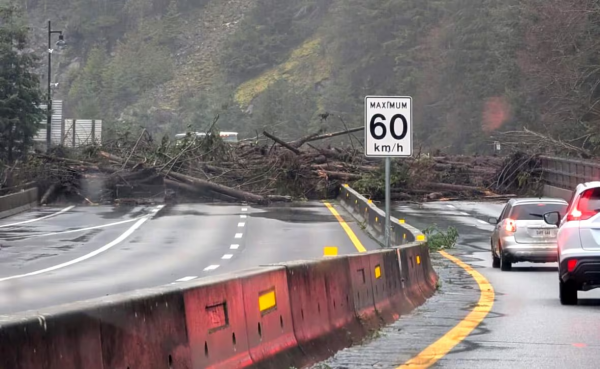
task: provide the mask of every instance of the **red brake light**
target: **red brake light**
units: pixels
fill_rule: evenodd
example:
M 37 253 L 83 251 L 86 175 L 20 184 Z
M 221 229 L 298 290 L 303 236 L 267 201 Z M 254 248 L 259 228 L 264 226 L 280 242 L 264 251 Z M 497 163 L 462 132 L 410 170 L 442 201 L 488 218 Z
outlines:
M 577 264 L 577 260 L 575 259 L 570 259 L 569 261 L 568 259 L 567 266 L 568 272 L 572 272 L 575 268 Z
M 592 194 L 593 193 L 589 190 L 583 193 L 581 197 L 578 201 L 576 206 L 573 209 L 570 214 L 567 215 L 567 221 L 573 221 L 586 220 L 592 217 L 598 213 L 594 210 L 587 210 L 589 200 Z M 585 209 L 582 212 L 579 208 Z
M 516 232 L 516 223 L 515 221 L 511 219 L 507 219 L 506 222 L 505 227 L 506 231 L 511 232 Z

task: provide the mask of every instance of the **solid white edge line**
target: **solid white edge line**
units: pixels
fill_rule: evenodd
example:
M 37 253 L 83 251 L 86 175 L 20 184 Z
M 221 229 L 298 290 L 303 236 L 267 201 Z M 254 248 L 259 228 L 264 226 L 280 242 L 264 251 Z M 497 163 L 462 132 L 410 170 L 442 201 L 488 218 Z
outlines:
M 79 232 L 96 229 L 114 226 L 133 222 L 140 219 L 141 218 L 133 218 L 135 219 L 131 219 L 123 221 L 96 226 L 89 227 L 78 229 L 65 231 L 55 232 L 48 233 L 40 235 L 35 235 L 28 238 L 42 237 L 46 236 L 59 235 Z
M 239 224 L 238 222 L 238 227 L 244 227 L 245 225 L 245 223 L 244 222 L 240 222 Z
M 241 233 L 236 233 L 235 236 L 236 239 L 242 238 L 243 234 Z
M 204 268 L 204 271 L 209 271 L 217 269 L 220 266 L 218 265 L 209 265 L 208 267 Z
M 181 278 L 177 280 L 175 281 L 177 282 L 185 282 L 198 278 L 197 276 L 189 276 Z
M 74 208 L 76 206 L 70 206 L 68 207 L 63 209 L 55 213 L 45 216 L 38 218 L 32 219 L 25 221 L 8 224 L 0 225 L 0 228 L 8 227 L 18 225 L 30 223 L 46 219 L 53 217 L 70 210 Z
M 487 224 L 485 225 L 489 224 L 489 223 L 480 219 L 477 219 L 477 221 L 483 224 Z
M 235 250 L 239 248 L 239 244 L 233 244 L 230 246 L 230 250 L 231 249 Z
M 225 260 L 230 259 L 233 257 L 233 254 L 224 254 L 222 257 L 222 259 L 227 259 Z
M 128 237 L 144 223 L 150 218 L 145 216 L 144 218 L 140 219 L 132 226 L 122 234 L 116 239 L 102 247 L 92 252 L 67 262 L 44 269 L 20 275 L 12 276 L 0 279 L 0 282 L 15 279 L 31 276 L 37 275 L 56 270 L 84 261 L 108 250 L 118 244 L 124 240 Z

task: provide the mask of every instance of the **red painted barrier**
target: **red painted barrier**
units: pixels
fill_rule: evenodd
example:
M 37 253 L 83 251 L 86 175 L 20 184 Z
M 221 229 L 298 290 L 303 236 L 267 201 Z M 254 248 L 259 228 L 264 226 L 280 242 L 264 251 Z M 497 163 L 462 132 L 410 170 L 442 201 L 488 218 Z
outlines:
M 242 368 L 250 366 L 252 362 L 249 352 L 244 306 L 242 284 L 240 278 L 217 281 L 198 287 L 194 287 L 184 290 L 185 312 L 193 368 Z
M 100 322 L 100 328 L 102 343 L 103 368 L 141 368 L 156 369 L 168 367 L 187 368 L 191 367 L 186 324 L 184 302 L 182 294 L 177 290 L 171 290 L 164 294 L 160 293 L 126 299 L 120 299 L 116 302 L 107 306 L 102 306 L 93 313 Z
M 239 277 L 242 283 L 248 342 L 250 355 L 256 367 L 267 368 L 286 368 L 305 359 L 299 349 L 294 333 L 286 271 L 285 267 L 269 267 L 267 268 L 258 268 L 253 271 L 245 273 Z
M 368 253 L 372 285 L 372 290 L 375 309 L 385 323 L 390 323 L 396 320 L 399 316 L 394 310 L 391 299 L 390 300 L 391 295 L 386 290 L 386 280 L 393 274 L 393 270 L 387 268 L 383 256 L 387 253 L 394 253 L 393 250 L 388 250 L 376 252 Z
M 85 312 L 73 311 L 50 313 L 37 319 L 33 317 L 15 318 L 9 323 L 5 323 L 0 320 L 0 368 L 13 369 L 32 369 L 36 368 L 59 369 L 72 369 L 79 368 L 102 369 L 102 355 L 99 323 Z
M 328 303 L 329 319 L 332 326 L 340 342 L 345 341 L 345 346 L 348 346 L 357 341 L 365 335 L 366 331 L 357 318 L 356 309 L 354 302 L 352 282 L 350 275 L 350 264 L 347 257 L 339 257 L 327 261 L 327 269 L 328 273 L 325 276 L 326 290 Z
M 373 286 L 372 277 L 374 272 L 371 268 L 370 261 L 370 256 L 366 254 L 362 254 L 348 256 L 350 272 L 350 279 L 352 283 L 352 287 L 354 303 L 356 314 L 363 326 L 368 330 L 375 330 L 381 327 L 382 323 L 376 313 L 373 294 Z
M 310 361 L 317 361 L 329 357 L 349 343 L 346 332 L 334 326 L 332 320 L 338 313 L 338 305 L 342 303 L 341 309 L 346 302 L 342 300 L 331 300 L 328 296 L 328 282 L 347 278 L 347 263 L 339 263 L 343 258 L 339 258 L 320 261 L 308 262 L 286 263 L 288 283 L 295 336 L 299 345 Z M 346 318 L 354 318 L 354 312 L 352 308 Z

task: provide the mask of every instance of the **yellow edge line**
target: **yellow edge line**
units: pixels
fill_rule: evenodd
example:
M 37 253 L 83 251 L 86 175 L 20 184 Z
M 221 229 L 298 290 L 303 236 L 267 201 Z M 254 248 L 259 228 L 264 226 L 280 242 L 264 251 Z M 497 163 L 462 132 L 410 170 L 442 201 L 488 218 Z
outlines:
M 325 205 L 335 217 L 351 240 L 358 252 L 362 253 L 367 251 L 366 249 L 349 226 L 343 219 L 334 207 L 328 202 L 324 202 Z
M 484 319 L 491 310 L 494 302 L 495 295 L 494 290 L 490 282 L 482 275 L 470 266 L 459 259 L 443 251 L 438 252 L 443 256 L 461 267 L 466 271 L 474 278 L 478 285 L 480 290 L 480 297 L 477 306 L 460 322 L 443 336 L 421 352 L 416 356 L 395 369 L 414 368 L 428 368 L 451 351 L 455 346 L 466 338 Z

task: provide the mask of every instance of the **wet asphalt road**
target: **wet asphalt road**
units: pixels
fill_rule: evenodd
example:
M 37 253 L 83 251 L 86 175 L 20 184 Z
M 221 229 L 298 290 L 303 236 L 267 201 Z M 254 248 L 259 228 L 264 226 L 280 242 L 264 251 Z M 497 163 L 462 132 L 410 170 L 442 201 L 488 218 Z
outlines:
M 267 208 L 237 205 L 181 204 L 160 209 L 156 206 L 121 208 L 103 206 L 74 208 L 52 217 L 31 221 L 56 213 L 61 208 L 44 208 L 17 215 L 0 221 L 0 315 L 35 309 L 123 292 L 210 276 L 271 263 L 302 259 L 314 259 L 322 257 L 324 246 L 337 246 L 340 254 L 358 252 L 335 218 L 320 201 Z M 367 249 L 379 248 L 377 243 L 361 232 L 360 228 L 342 208 L 335 206 Z
M 475 331 L 432 367 L 449 368 L 600 368 L 600 291 L 579 292 L 579 306 L 561 306 L 558 297 L 558 279 L 556 263 L 541 264 L 517 263 L 509 273 L 492 268 L 489 237 L 492 227 L 484 221 L 491 216 L 498 216 L 504 203 L 445 202 L 419 205 L 395 205 L 395 216 L 420 229 L 435 223 L 442 229 L 452 226 L 457 228 L 460 234 L 459 245 L 450 252 L 474 267 L 491 282 L 495 290 L 495 301 L 492 311 Z M 438 293 L 423 306 L 385 329 L 369 343 L 342 351 L 319 368 L 395 368 L 405 362 L 442 336 L 467 315 L 479 298 L 478 286 L 472 278 L 452 262 L 436 254 L 434 264 L 442 280 L 442 285 Z

